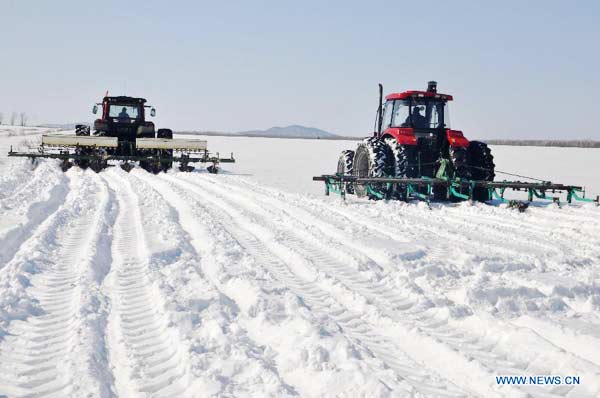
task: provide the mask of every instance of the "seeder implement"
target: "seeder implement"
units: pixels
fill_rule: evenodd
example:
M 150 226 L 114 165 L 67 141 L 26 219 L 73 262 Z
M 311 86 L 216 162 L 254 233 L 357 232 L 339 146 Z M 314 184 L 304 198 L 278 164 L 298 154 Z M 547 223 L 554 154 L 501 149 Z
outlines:
M 148 138 L 139 138 L 135 141 L 118 143 L 118 137 L 92 136 L 79 136 L 67 134 L 54 134 L 52 135 L 43 135 L 41 144 L 37 149 L 23 152 L 15 152 L 11 146 L 8 156 L 15 157 L 25 157 L 33 160 L 41 158 L 57 159 L 61 160 L 61 168 L 65 171 L 75 164 L 85 164 L 97 171 L 109 166 L 108 161 L 114 161 L 121 162 L 121 167 L 127 171 L 132 170 L 134 162 L 143 165 L 156 165 L 152 170 L 160 171 L 176 162 L 180 163 L 179 170 L 184 171 L 190 171 L 194 168 L 189 164 L 196 163 L 210 163 L 209 171 L 216 172 L 220 163 L 234 163 L 233 153 L 229 158 L 220 158 L 219 153 L 212 155 L 207 149 L 207 144 L 206 140 L 180 139 Z M 124 148 L 128 143 L 132 148 Z M 94 168 L 99 164 L 105 167 Z M 119 146 L 120 150 L 116 150 Z
M 206 141 L 186 138 L 173 138 L 173 130 L 166 128 L 156 129 L 154 123 L 148 120 L 146 109 L 150 108 L 149 117 L 155 117 L 156 109 L 145 104 L 147 99 L 127 96 L 111 96 L 107 93 L 101 102 L 93 106 L 92 113 L 97 115 L 100 105 L 102 110 L 99 118 L 95 120 L 93 126 L 83 125 L 75 125 L 75 134 L 56 134 L 42 135 L 41 145 L 37 149 L 31 148 L 25 152 L 15 152 L 11 146 L 8 156 L 29 158 L 33 161 L 39 158 L 60 159 L 63 172 L 74 166 L 85 169 L 89 168 L 97 172 L 115 165 L 108 162 L 119 162 L 122 169 L 129 172 L 135 164 L 152 173 L 166 172 L 178 161 L 180 171 L 193 171 L 192 163 L 211 163 L 207 170 L 217 174 L 219 163 L 235 163 L 232 153 L 230 158 L 220 158 L 218 152 L 215 156 L 208 152 Z
M 371 197 L 379 199 L 393 199 L 398 196 L 407 199 L 415 199 L 430 202 L 435 187 L 446 191 L 446 199 L 458 201 L 467 200 L 473 200 L 475 188 L 484 189 L 487 193 L 487 200 L 495 199 L 506 203 L 510 201 L 504 198 L 505 191 L 510 190 L 527 192 L 529 203 L 535 198 L 549 200 L 558 203 L 559 197 L 547 195 L 558 193 L 566 193 L 566 201 L 571 204 L 573 200 L 599 204 L 600 199 L 597 195 L 595 199 L 586 198 L 584 188 L 580 186 L 557 184 L 549 182 L 493 181 L 488 181 L 461 179 L 435 178 L 422 177 L 418 178 L 372 177 L 360 177 L 338 173 L 339 174 L 314 176 L 313 181 L 323 181 L 325 185 L 325 194 L 329 196 L 330 192 L 339 193 L 344 199 L 346 193 L 353 187 L 357 185 L 365 186 L 367 191 Z

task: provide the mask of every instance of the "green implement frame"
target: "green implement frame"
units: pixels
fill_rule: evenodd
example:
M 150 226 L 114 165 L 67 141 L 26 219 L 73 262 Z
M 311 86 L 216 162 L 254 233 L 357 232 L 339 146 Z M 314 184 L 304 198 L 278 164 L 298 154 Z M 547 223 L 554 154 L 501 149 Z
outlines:
M 402 187 L 407 194 L 402 196 L 407 199 L 412 198 L 429 202 L 431 200 L 434 187 L 444 187 L 447 191 L 447 198 L 461 200 L 472 200 L 475 188 L 483 188 L 488 190 L 488 200 L 496 199 L 502 202 L 509 203 L 504 197 L 506 190 L 521 191 L 526 191 L 530 202 L 535 198 L 549 200 L 559 203 L 559 196 L 548 196 L 548 193 L 557 193 L 566 192 L 567 196 L 566 201 L 572 204 L 572 200 L 599 204 L 600 199 L 597 195 L 594 199 L 585 197 L 584 187 L 544 182 L 499 181 L 490 182 L 466 179 L 452 179 L 444 177 L 428 178 L 429 177 L 414 178 L 374 177 L 366 178 L 340 174 L 314 176 L 313 181 L 324 181 L 327 195 L 331 192 L 340 193 L 344 199 L 348 184 L 364 184 L 368 193 L 378 199 L 390 199 L 390 194 L 395 188 Z M 374 187 L 385 187 L 385 190 L 378 189 Z

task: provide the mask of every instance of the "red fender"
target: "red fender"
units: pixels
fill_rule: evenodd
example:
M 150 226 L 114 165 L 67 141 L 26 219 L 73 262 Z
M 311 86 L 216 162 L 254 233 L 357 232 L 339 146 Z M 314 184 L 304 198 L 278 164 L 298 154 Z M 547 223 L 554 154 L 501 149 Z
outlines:
M 464 136 L 462 132 L 462 131 L 448 129 L 447 131 L 446 129 L 447 134 L 447 138 L 450 146 L 453 147 L 465 147 L 465 148 L 469 146 L 469 141 Z
M 382 136 L 390 136 L 396 139 L 400 145 L 417 145 L 417 140 L 414 134 L 413 128 L 402 128 L 390 127 L 383 132 Z

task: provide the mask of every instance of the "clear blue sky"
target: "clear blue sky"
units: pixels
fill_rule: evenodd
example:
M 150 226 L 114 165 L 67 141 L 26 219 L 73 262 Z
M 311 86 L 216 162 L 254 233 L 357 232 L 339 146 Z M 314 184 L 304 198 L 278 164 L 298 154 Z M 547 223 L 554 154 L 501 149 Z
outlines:
M 437 79 L 440 91 L 453 94 L 452 127 L 461 129 L 471 138 L 600 138 L 599 114 L 600 70 L 600 2 L 596 1 L 409 1 L 177 1 L 0 1 L 0 35 L 2 42 L 0 65 L 0 112 L 26 111 L 34 122 L 66 122 L 92 119 L 90 108 L 108 89 L 110 93 L 144 96 L 157 108 L 158 127 L 235 131 L 291 124 L 311 125 L 342 135 L 367 135 L 372 131 L 378 82 L 383 82 L 386 92 L 425 88 L 426 80 Z

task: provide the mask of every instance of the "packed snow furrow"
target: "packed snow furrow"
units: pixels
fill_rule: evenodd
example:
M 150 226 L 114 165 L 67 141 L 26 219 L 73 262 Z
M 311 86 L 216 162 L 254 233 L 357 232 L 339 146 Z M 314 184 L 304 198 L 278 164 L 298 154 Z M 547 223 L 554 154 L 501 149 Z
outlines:
M 13 180 L 14 184 L 5 184 L 0 192 L 1 192 L 0 203 L 0 208 L 4 212 L 8 210 L 12 210 L 19 205 L 23 204 L 23 202 L 29 202 L 31 198 L 43 191 L 44 190 L 40 190 L 40 186 L 49 186 L 46 181 L 41 180 L 48 180 L 48 168 L 49 164 L 44 164 L 45 167 L 31 168 L 23 167 L 23 173 L 18 173 L 21 174 L 27 174 L 27 177 L 21 175 L 21 178 L 16 178 Z M 0 185 L 4 182 L 3 180 Z
M 576 333 L 569 328 L 561 325 L 560 322 L 554 323 L 532 317 L 524 316 L 512 322 L 516 326 L 527 328 L 542 336 L 557 346 L 568 352 L 572 352 L 600 367 L 600 328 L 597 328 L 597 334 L 595 338 L 591 335 L 580 332 Z
M 315 268 L 322 269 L 325 264 L 331 266 L 331 275 L 343 282 L 353 291 L 361 294 L 371 301 L 380 303 L 379 308 L 391 318 L 399 323 L 415 323 L 411 326 L 420 330 L 432 330 L 430 324 L 428 328 L 421 323 L 432 321 L 423 316 L 415 317 L 408 314 L 395 312 L 391 314 L 386 310 L 394 307 L 383 301 L 379 295 L 373 295 L 378 289 L 369 281 L 359 281 L 357 270 L 346 266 L 348 259 L 342 262 L 337 258 L 343 258 L 345 252 L 351 252 L 351 247 L 338 253 L 336 258 L 331 257 L 326 261 L 327 253 L 333 251 L 333 246 L 322 237 L 317 236 L 314 240 L 297 240 L 296 250 L 305 253 L 307 258 L 312 257 L 316 259 Z M 220 200 L 227 200 L 221 195 L 227 195 L 232 198 L 230 203 L 244 203 L 247 208 L 254 208 L 263 207 L 261 218 L 278 220 L 278 225 L 284 225 L 292 232 L 296 231 L 296 235 L 302 235 L 297 231 L 310 230 L 309 226 L 283 219 L 280 214 L 274 214 L 275 205 L 265 206 L 266 203 L 274 204 L 267 197 L 257 197 L 248 204 L 244 199 L 248 197 L 248 192 L 243 191 L 235 198 L 236 189 L 228 184 L 225 189 L 221 189 L 218 184 L 204 182 L 202 186 L 213 191 L 219 189 Z M 454 330 L 447 325 L 447 320 L 438 323 L 435 327 L 444 326 L 442 333 L 438 332 L 432 335 L 455 350 L 460 352 L 463 347 L 475 344 L 486 347 L 489 343 L 483 342 L 478 342 L 476 337 L 468 335 L 468 331 Z M 467 361 L 479 358 L 480 363 L 486 368 L 493 369 L 496 362 L 501 362 L 501 369 L 508 370 L 522 374 L 526 371 L 531 371 L 527 362 L 509 360 L 506 356 L 511 350 L 504 349 L 504 353 L 495 356 L 495 362 L 487 360 L 486 352 L 471 349 Z M 565 358 L 576 362 L 575 368 L 581 367 L 580 361 L 571 355 Z M 291 237 L 283 237 L 279 234 L 277 235 L 287 242 L 293 242 L 297 239 Z M 320 246 L 324 254 L 320 255 L 314 250 L 306 248 L 315 248 Z M 272 225 L 268 227 L 275 231 L 278 226 Z M 540 364 L 536 364 L 537 371 L 541 370 Z M 305 216 L 302 220 L 306 220 Z
M 522 253 L 514 256 L 486 259 L 486 253 L 479 250 L 473 250 L 472 245 L 462 245 L 450 235 L 448 244 L 455 243 L 463 251 L 470 254 L 471 259 L 461 259 L 460 262 L 469 263 L 482 261 L 484 268 L 488 268 L 491 276 L 506 280 L 505 285 L 512 287 L 516 286 L 514 294 L 519 295 L 519 289 L 529 289 L 533 294 L 546 295 L 545 301 L 550 305 L 554 302 L 559 302 L 566 295 L 583 301 L 596 300 L 598 293 L 594 294 L 594 287 L 590 283 L 590 275 L 600 275 L 594 268 L 598 268 L 598 257 L 591 256 L 587 253 L 580 257 L 576 255 L 566 259 L 562 256 L 548 256 L 546 260 L 542 258 L 529 256 L 528 260 L 522 259 L 522 265 L 516 266 L 515 260 L 522 256 Z M 370 217 L 361 217 L 353 211 L 360 210 L 353 206 L 323 206 L 320 201 L 309 200 L 313 205 L 313 214 L 316 218 L 325 213 L 331 215 L 337 213 L 345 217 L 347 221 L 341 221 L 341 227 L 361 222 L 361 218 L 367 219 Z M 450 253 L 454 251 L 453 247 L 440 244 L 443 240 L 435 239 L 435 236 L 428 238 L 425 230 L 416 236 L 422 240 L 437 243 L 424 248 L 428 254 L 424 260 L 431 260 L 434 264 L 447 262 Z M 386 217 L 372 216 L 372 218 L 381 221 L 377 224 L 362 224 L 369 228 L 382 231 L 391 239 L 402 233 L 398 231 L 381 229 Z M 242 179 L 235 179 L 256 190 L 268 193 L 267 200 L 278 195 L 276 191 L 269 190 Z M 397 225 L 403 225 L 400 216 L 406 211 L 419 212 L 413 205 L 407 210 L 405 206 L 400 206 L 398 210 Z M 461 209 L 469 213 L 483 210 L 487 213 L 488 207 L 479 208 L 468 206 Z M 589 313 L 579 313 L 576 307 L 569 312 L 579 318 L 583 315 L 588 318 Z M 549 269 L 556 268 L 559 275 L 557 280 L 550 277 Z M 278 194 L 288 199 L 293 199 L 292 195 Z M 546 313 L 535 314 L 531 314 L 542 317 L 550 315 Z M 543 264 L 543 270 L 538 273 L 539 264 Z M 371 208 L 378 205 L 364 202 Z M 458 230 L 452 235 L 460 235 L 462 230 Z M 410 230 L 405 235 L 409 236 L 414 235 Z M 365 231 L 360 230 L 361 240 Z M 574 207 L 569 209 L 576 212 L 577 208 Z M 458 212 L 460 207 L 451 209 Z M 545 293 L 539 293 L 536 289 L 540 289 Z M 502 238 L 497 244 L 502 245 Z M 375 245 L 372 251 L 378 250 Z M 304 212 L 303 219 L 308 216 Z M 550 226 L 547 231 L 553 231 Z M 440 290 L 435 285 L 434 290 Z M 396 211 L 390 208 L 390 212 Z M 600 241 L 597 237 L 596 242 Z
M 235 178 L 227 181 L 241 182 L 253 191 L 266 193 L 264 199 L 257 198 L 258 201 L 268 201 L 275 197 L 285 198 L 287 201 L 302 207 L 302 212 L 297 214 L 303 219 L 313 218 L 313 224 L 325 232 L 331 233 L 331 226 L 321 220 L 323 214 L 328 214 L 328 221 L 336 224 L 347 233 L 352 232 L 351 225 L 357 224 L 386 235 L 388 239 L 397 240 L 397 235 L 416 238 L 425 256 L 405 256 L 396 254 L 391 258 L 412 260 L 409 269 L 415 269 L 415 265 L 422 264 L 423 271 L 411 271 L 412 277 L 433 281 L 439 284 L 440 279 L 422 278 L 430 272 L 437 277 L 442 272 L 442 276 L 447 273 L 446 268 L 453 273 L 462 272 L 464 279 L 468 280 L 473 273 L 472 268 L 462 271 L 463 264 L 475 264 L 476 269 L 481 268 L 490 279 L 499 281 L 494 286 L 506 286 L 492 289 L 488 288 L 489 282 L 475 280 L 474 291 L 470 292 L 477 301 L 477 305 L 485 304 L 489 300 L 492 305 L 496 306 L 495 296 L 520 299 L 533 309 L 531 315 L 543 317 L 550 315 L 545 311 L 535 310 L 540 306 L 554 312 L 567 306 L 561 303 L 566 298 L 573 307 L 569 310 L 575 317 L 590 319 L 587 312 L 580 312 L 577 308 L 586 306 L 577 303 L 597 299 L 598 295 L 595 291 L 589 275 L 600 275 L 596 270 L 600 262 L 588 253 L 582 257 L 548 256 L 538 257 L 528 253 L 496 254 L 492 248 L 486 247 L 484 252 L 477 244 L 464 244 L 454 236 L 461 236 L 463 227 L 453 233 L 440 236 L 435 234 L 436 227 L 432 225 L 431 232 L 425 229 L 415 232 L 413 227 L 405 225 L 404 212 L 420 212 L 415 206 L 394 205 L 385 216 L 378 209 L 378 204 L 365 202 L 366 207 L 358 203 L 346 206 L 333 206 L 317 200 L 307 199 L 301 203 L 292 195 L 285 194 L 256 185 L 243 179 Z M 356 241 L 355 247 L 360 248 L 360 242 L 366 239 L 364 228 L 356 231 L 362 238 Z M 477 207 L 467 206 L 461 209 L 469 213 L 482 211 Z M 370 251 L 372 256 L 380 249 L 377 245 L 372 245 Z M 385 226 L 390 218 L 394 218 L 394 225 Z M 433 285 L 430 290 L 439 291 L 439 286 Z M 428 217 L 432 211 L 426 210 L 423 217 Z M 367 216 L 359 214 L 367 207 Z M 280 201 L 272 201 L 273 206 L 277 206 Z M 527 304 L 531 300 L 538 300 L 535 304 Z M 378 220 L 377 224 L 368 221 L 369 219 Z M 502 238 L 497 245 L 504 244 Z M 459 254 L 455 259 L 451 253 Z M 548 271 L 554 269 L 555 276 Z M 385 262 L 386 258 L 377 258 Z M 440 224 L 446 223 L 442 218 Z
M 470 228 L 464 225 L 459 229 L 454 229 L 441 217 L 421 204 L 417 206 L 400 203 L 389 203 L 383 206 L 379 203 L 357 201 L 350 204 L 333 203 L 326 201 L 307 198 L 299 198 L 293 195 L 279 192 L 271 188 L 264 188 L 246 180 L 239 179 L 226 179 L 235 183 L 231 185 L 248 187 L 250 191 L 268 198 L 278 197 L 285 200 L 275 202 L 295 205 L 298 210 L 319 220 L 317 227 L 333 236 L 332 225 L 337 225 L 338 240 L 349 242 L 356 247 L 361 247 L 363 252 L 371 257 L 375 256 L 374 250 L 381 246 L 381 233 L 385 234 L 387 238 L 414 248 L 403 256 L 417 260 L 426 255 L 431 257 L 431 247 L 438 247 L 440 242 L 453 243 L 444 255 L 446 259 L 458 247 L 463 251 L 470 253 L 474 252 L 479 256 L 493 256 L 503 258 L 524 258 L 529 262 L 535 258 L 525 243 L 519 241 L 519 247 L 508 245 L 503 240 L 491 239 L 478 235 L 474 235 L 469 232 Z M 372 231 L 374 238 L 367 240 L 368 245 L 361 244 L 365 239 L 353 241 L 345 237 L 347 230 L 358 225 Z M 384 262 L 386 258 L 374 257 L 379 261 Z M 327 214 L 327 221 L 323 221 L 323 214 Z M 367 231 L 360 230 L 361 235 Z M 446 244 L 442 248 L 447 249 Z
M 529 208 L 528 210 L 535 219 L 540 221 L 549 223 L 551 225 L 556 225 L 557 222 L 568 227 L 572 226 L 574 221 L 578 225 L 582 225 L 586 227 L 590 230 L 599 230 L 600 228 L 595 220 L 600 222 L 600 208 L 593 204 L 588 204 L 581 206 L 565 206 L 560 208 L 552 205 L 542 207 L 534 206 Z
M 113 173 L 106 173 L 104 177 L 112 191 L 116 192 L 118 211 L 113 232 L 112 255 L 112 265 L 104 287 L 110 299 L 111 308 L 108 320 L 108 338 L 109 360 L 114 374 L 117 393 L 121 396 L 189 396 L 189 375 L 190 365 L 187 351 L 179 339 L 179 332 L 171 326 L 162 306 L 162 297 L 148 277 L 148 253 L 144 237 L 137 200 L 128 182 Z M 145 303 L 149 311 L 142 318 L 132 321 L 125 314 Z M 148 356 L 147 346 L 153 346 L 158 348 Z
M 489 210 L 486 205 L 475 205 L 477 212 L 472 212 L 465 208 L 445 207 L 443 213 L 443 217 L 450 221 L 462 224 L 468 223 L 468 226 L 484 226 L 482 233 L 494 236 L 508 237 L 514 241 L 530 243 L 535 240 L 535 245 L 539 247 L 543 256 L 545 254 L 556 261 L 556 251 L 560 253 L 561 260 L 567 259 L 574 263 L 573 259 L 582 263 L 589 262 L 591 258 L 598 258 L 600 254 L 598 247 L 598 235 L 588 236 L 568 230 L 566 226 L 556 222 L 549 224 L 542 223 L 537 219 L 518 213 L 519 216 L 514 215 L 504 209 L 495 209 Z M 499 210 L 509 214 L 497 214 Z M 585 255 L 581 255 L 582 251 Z
M 312 239 L 304 237 L 298 231 L 305 231 L 308 227 L 283 214 L 273 214 L 273 206 L 268 206 L 255 213 L 273 231 L 277 231 L 277 236 L 289 245 L 293 243 L 293 249 L 311 262 L 316 273 L 324 270 L 347 287 L 346 298 L 338 298 L 342 302 L 347 301 L 349 306 L 356 306 L 360 308 L 361 302 L 354 303 L 353 293 L 358 293 L 371 302 L 378 304 L 376 311 L 380 311 L 392 320 L 405 329 L 401 334 L 406 335 L 408 330 L 420 330 L 436 328 L 443 326 L 447 328 L 447 322 L 437 322 L 431 317 L 426 316 L 422 313 L 418 314 L 402 312 L 395 308 L 392 303 L 379 295 L 380 289 L 369 280 L 362 278 L 355 268 L 351 268 L 346 265 L 353 260 L 346 258 L 342 261 L 337 258 L 349 257 L 344 253 L 353 251 L 349 246 L 336 253 L 337 259 L 327 252 L 335 251 L 329 241 L 326 246 L 320 243 L 326 241 L 320 236 Z M 439 342 L 449 346 L 458 353 L 461 347 L 472 343 L 477 338 L 467 336 L 461 331 L 448 330 L 450 331 L 439 331 L 433 336 L 429 333 L 421 333 L 429 336 L 431 340 L 428 344 L 434 346 Z M 202 187 L 213 190 L 213 194 L 217 195 L 221 201 L 229 201 L 230 205 L 244 203 L 243 199 L 244 193 L 236 197 L 232 192 L 232 187 L 228 186 L 226 190 L 220 190 L 216 184 L 204 183 Z M 457 360 L 462 360 L 467 368 L 476 357 L 477 350 L 473 350 L 470 356 L 463 358 L 455 355 L 452 362 L 455 365 Z M 270 219 L 279 220 L 278 225 L 285 225 L 287 230 L 295 235 L 284 236 L 278 227 L 265 222 Z M 482 379 L 492 379 L 492 374 L 485 375 L 488 361 L 484 359 L 479 361 L 483 366 Z M 259 207 L 258 203 L 264 203 L 266 198 L 256 198 L 251 205 L 245 205 L 246 208 Z M 408 351 L 413 344 L 409 341 L 399 340 L 399 344 L 405 343 L 403 348 Z M 385 319 L 375 319 L 374 324 L 385 325 Z M 507 361 L 512 369 L 516 369 L 520 365 Z M 458 383 L 469 384 L 466 380 L 453 380 Z M 437 372 L 452 371 L 447 368 L 441 368 Z M 407 298 L 397 295 L 399 301 L 403 301 Z M 393 295 L 394 291 L 388 290 L 387 295 Z M 481 386 L 468 386 L 480 390 Z M 335 281 L 332 287 L 332 291 L 336 290 Z M 224 197 L 225 193 L 229 193 L 229 198 Z M 420 312 L 428 309 L 423 307 Z M 284 222 L 282 216 L 287 218 Z
M 370 381 L 356 384 L 357 380 L 354 372 L 346 374 L 346 368 L 355 369 L 364 367 L 363 360 L 356 364 L 354 358 L 349 358 L 335 364 L 333 368 L 316 373 L 311 369 L 303 369 L 296 366 L 288 370 L 290 356 L 287 352 L 290 348 L 295 352 L 311 352 L 316 349 L 316 356 L 323 348 L 319 345 L 315 346 L 311 339 L 307 339 L 307 332 L 305 327 L 296 330 L 303 322 L 298 320 L 287 320 L 278 315 L 278 307 L 284 291 L 279 287 L 274 287 L 274 282 L 259 278 L 251 282 L 258 284 L 257 288 L 270 295 L 259 299 L 260 306 L 250 308 L 249 314 L 235 319 L 244 328 L 248 328 L 249 333 L 268 347 L 253 347 L 249 366 L 256 369 L 256 360 L 261 360 L 260 366 L 272 367 L 268 359 L 272 354 L 268 355 L 266 364 L 261 357 L 255 357 L 258 352 L 275 353 L 279 364 L 297 387 L 302 396 L 324 395 L 329 396 L 346 395 L 350 392 L 364 391 L 374 396 L 382 396 L 380 391 L 383 386 L 375 385 Z M 141 174 L 137 176 L 156 189 L 168 202 L 178 214 L 181 225 L 190 236 L 192 246 L 202 255 L 205 270 L 210 282 L 225 294 L 229 294 L 244 309 L 249 305 L 243 302 L 253 296 L 243 297 L 247 287 L 238 293 L 236 285 L 244 286 L 252 279 L 246 279 L 245 275 L 256 279 L 256 272 L 262 267 L 261 263 L 253 264 L 251 274 L 247 268 L 242 274 L 230 273 L 241 266 L 237 262 L 224 264 L 220 254 L 215 254 L 213 250 L 231 252 L 233 244 L 226 242 L 211 242 L 216 236 L 220 240 L 224 238 L 218 219 L 213 219 L 212 214 L 207 213 L 203 204 L 197 202 L 185 192 L 177 193 L 166 184 Z M 286 384 L 283 388 L 265 390 L 266 385 L 273 385 L 273 381 L 267 379 L 258 394 L 280 396 L 295 395 L 294 389 Z M 386 390 L 401 391 L 408 393 L 411 389 L 406 383 L 400 383 L 386 375 L 383 385 Z M 333 389 L 328 374 L 331 370 L 338 377 L 351 378 Z M 262 318 L 269 319 L 270 328 L 266 329 L 257 321 Z M 236 346 L 247 346 L 253 342 L 241 340 L 236 342 Z M 369 378 L 382 370 L 366 370 Z M 285 341 L 281 341 L 281 336 L 285 336 L 284 340 L 292 339 L 292 346 L 288 348 Z M 322 342 L 323 337 L 319 337 L 319 343 L 327 345 L 331 344 L 328 340 Z M 304 378 L 299 376 L 298 371 L 309 372 Z M 237 327 L 236 340 L 243 336 Z M 283 320 L 283 326 L 273 322 L 278 319 Z M 282 335 L 271 329 L 281 329 Z M 298 318 L 298 313 L 294 312 L 293 316 Z M 273 309 L 263 308 L 264 304 Z M 306 380 L 312 380 L 307 386 Z M 262 375 L 269 375 L 263 370 Z M 323 333 L 320 325 L 319 333 Z M 269 334 L 275 338 L 269 339 Z M 305 338 L 309 344 L 304 343 Z
M 310 202 L 314 211 L 318 208 L 326 208 L 327 214 L 337 213 L 349 218 L 349 222 L 358 223 L 365 221 L 369 225 L 369 219 L 378 220 L 378 224 L 370 224 L 372 228 L 379 229 L 383 227 L 382 222 L 387 224 L 395 231 L 391 234 L 398 236 L 397 228 L 407 228 L 404 236 L 411 237 L 417 229 L 423 233 L 436 234 L 438 239 L 449 240 L 461 245 L 466 250 L 477 249 L 477 253 L 495 253 L 520 257 L 526 255 L 531 259 L 535 257 L 565 257 L 563 254 L 565 246 L 559 238 L 551 243 L 547 243 L 546 235 L 543 240 L 538 234 L 525 228 L 524 234 L 518 237 L 514 234 L 502 234 L 502 239 L 497 239 L 500 234 L 499 229 L 513 227 L 510 219 L 499 217 L 496 224 L 487 221 L 489 209 L 483 205 L 479 206 L 452 206 L 438 205 L 434 212 L 423 206 L 399 203 L 389 203 L 382 207 L 377 203 L 361 201 L 353 201 L 351 205 L 341 206 L 333 206 L 326 201 L 303 198 L 305 202 Z M 245 179 L 239 178 L 228 178 L 224 181 L 234 182 L 237 187 L 241 184 L 258 193 L 262 193 L 270 197 L 278 195 L 293 203 L 298 202 L 293 195 L 278 192 L 271 188 L 265 188 Z M 493 209 L 500 211 L 512 213 L 505 209 Z M 382 217 L 382 210 L 386 210 L 386 217 Z M 459 223 L 448 223 L 449 218 Z M 474 228 L 482 230 L 477 233 L 473 233 Z M 549 228 L 546 232 L 551 233 L 553 229 Z M 358 215 L 353 210 L 361 210 Z M 530 225 L 536 228 L 534 221 Z M 366 213 L 362 218 L 360 213 Z
M 24 242 L 28 240 L 37 228 L 57 211 L 64 202 L 68 192 L 68 179 L 59 171 L 49 169 L 50 165 L 45 165 L 35 172 L 42 177 L 32 179 L 32 183 L 28 185 L 29 189 L 13 201 L 9 200 L 0 200 L 0 248 L 0 274 L 2 269 L 14 256 Z
M 333 298 L 331 292 L 317 285 L 315 280 L 308 275 L 300 275 L 297 270 L 304 266 L 285 245 L 274 240 L 260 223 L 221 200 L 213 198 L 194 185 L 171 177 L 170 181 L 220 209 L 228 215 L 218 213 L 227 229 L 237 240 L 279 279 L 306 302 L 314 310 L 326 314 L 333 319 L 350 339 L 368 347 L 373 353 L 385 362 L 403 379 L 423 394 L 435 394 L 439 396 L 461 396 L 465 393 L 445 380 L 424 371 L 419 372 L 419 381 L 415 382 L 414 373 L 406 373 L 405 368 L 417 369 L 423 366 L 412 360 L 389 339 L 378 332 L 378 328 L 368 322 L 364 318 Z M 394 363 L 403 363 L 402 367 L 394 366 Z
M 199 202 L 187 192 L 175 190 L 179 188 L 143 174 L 134 174 L 161 194 L 178 214 L 177 218 L 197 253 L 201 253 L 203 268 L 210 282 L 225 295 L 229 295 L 243 310 L 232 323 L 237 331 L 231 336 L 237 340 L 234 346 L 248 346 L 255 343 L 240 333 L 239 326 L 246 330 L 249 335 L 260 340 L 265 346 L 251 347 L 251 357 L 245 360 L 246 366 L 267 368 L 260 373 L 263 378 L 272 368 L 270 357 L 274 356 L 284 374 L 275 376 L 289 378 L 301 396 L 346 396 L 349 392 L 382 396 L 387 396 L 389 390 L 397 392 L 404 391 L 407 395 L 412 389 L 407 383 L 401 383 L 386 374 L 382 385 L 375 384 L 370 380 L 360 383 L 360 378 L 356 378 L 355 370 L 362 369 L 369 361 L 361 360 L 357 362 L 355 358 L 345 358 L 340 362 L 331 363 L 338 355 L 334 353 L 325 355 L 324 369 L 316 373 L 311 363 L 322 355 L 323 348 L 332 345 L 331 337 L 323 337 L 323 326 L 315 325 L 314 329 L 319 330 L 317 346 L 307 331 L 300 314 L 309 315 L 305 311 L 293 312 L 286 316 L 280 315 L 282 299 L 289 297 L 288 290 L 281 287 L 268 275 L 267 280 L 261 276 L 262 263 L 251 264 L 252 268 L 242 265 L 249 256 L 245 252 L 242 258 L 235 256 L 232 263 L 223 254 L 231 256 L 237 243 L 232 241 L 228 234 L 220 225 L 221 214 L 216 218 L 206 210 L 205 204 Z M 260 395 L 286 396 L 297 394 L 291 386 L 286 385 L 277 389 L 261 390 Z M 308 363 L 296 364 L 290 369 L 290 350 L 295 353 L 308 353 Z M 359 377 L 371 379 L 384 369 L 364 369 L 365 375 L 358 373 Z M 331 387 L 329 371 L 341 380 L 348 378 L 346 382 Z M 344 339 L 333 347 L 335 351 L 348 350 Z M 255 299 L 251 297 L 259 292 L 257 303 L 247 307 Z M 326 332 L 324 336 L 338 335 L 333 332 Z M 273 381 L 266 379 L 267 385 L 273 385 Z M 243 294 L 249 290 L 253 293 L 249 296 Z M 146 197 L 152 194 L 144 189 Z M 266 358 L 257 357 L 258 352 Z M 387 393 L 380 393 L 383 387 Z M 335 356 L 329 360 L 329 355 Z M 311 359 L 314 354 L 317 358 Z
M 89 265 L 88 256 L 96 238 L 94 231 L 97 219 L 103 210 L 102 201 L 97 183 L 84 180 L 80 174 L 70 174 L 69 191 L 64 204 L 42 224 L 41 229 L 23 247 L 28 253 L 38 253 L 33 257 L 17 252 L 12 262 L 7 265 L 13 273 L 21 262 L 28 264 L 29 278 L 27 293 L 31 299 L 38 303 L 39 310 L 23 320 L 15 320 L 10 323 L 7 335 L 0 346 L 0 367 L 3 373 L 12 376 L 0 384 L 0 394 L 5 390 L 12 396 L 67 396 L 73 394 L 99 394 L 99 390 L 93 389 L 97 382 L 92 375 L 85 373 L 81 367 L 81 363 L 92 359 L 84 357 L 85 350 L 80 350 L 84 328 L 79 318 L 80 298 L 82 288 L 79 284 L 84 268 Z

